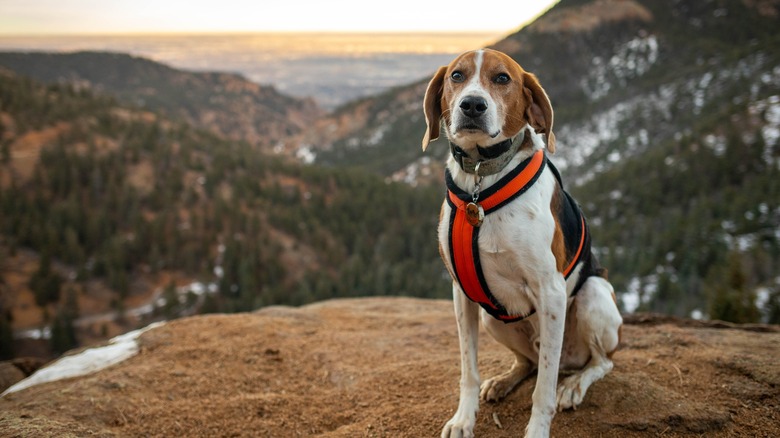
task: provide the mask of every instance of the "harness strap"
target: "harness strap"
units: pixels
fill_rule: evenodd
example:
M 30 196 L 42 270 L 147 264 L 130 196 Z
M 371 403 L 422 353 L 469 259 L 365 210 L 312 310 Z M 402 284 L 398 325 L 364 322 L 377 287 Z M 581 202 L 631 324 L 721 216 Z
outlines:
M 580 215 L 580 242 L 576 253 L 571 261 L 568 266 L 564 269 L 563 274 L 566 280 L 569 277 L 573 269 L 581 258 L 583 249 L 585 244 L 587 231 L 584 215 Z M 576 289 L 573 293 L 576 294 Z
M 450 173 L 446 172 L 445 177 L 448 189 L 446 200 L 452 208 L 449 224 L 449 245 L 450 257 L 456 278 L 462 289 L 469 299 L 479 304 L 492 316 L 507 323 L 521 320 L 535 312 L 533 309 L 528 315 L 511 315 L 493 295 L 488 286 L 481 267 L 478 244 L 480 227 L 474 227 L 466 220 L 466 205 L 472 201 L 472 196 L 455 185 Z M 530 188 L 538 179 L 549 162 L 543 150 L 539 150 L 491 187 L 480 193 L 480 203 L 486 216 L 506 205 Z M 579 246 L 572 260 L 562 273 L 567 279 L 582 255 L 585 244 L 586 226 L 584 218 L 580 213 L 580 239 Z

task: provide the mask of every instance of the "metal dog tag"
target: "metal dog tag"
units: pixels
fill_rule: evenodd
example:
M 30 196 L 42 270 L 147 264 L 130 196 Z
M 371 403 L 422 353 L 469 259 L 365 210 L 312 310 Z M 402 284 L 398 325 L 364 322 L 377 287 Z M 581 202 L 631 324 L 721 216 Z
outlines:
M 484 211 L 481 205 L 474 202 L 467 204 L 465 211 L 466 213 L 466 219 L 469 224 L 474 227 L 478 227 L 482 224 L 484 217 Z

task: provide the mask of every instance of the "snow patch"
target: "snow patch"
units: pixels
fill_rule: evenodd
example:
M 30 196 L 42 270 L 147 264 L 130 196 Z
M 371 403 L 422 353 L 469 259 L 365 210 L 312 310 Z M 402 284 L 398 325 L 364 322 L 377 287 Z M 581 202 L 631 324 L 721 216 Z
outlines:
M 627 313 L 633 313 L 643 304 L 649 303 L 656 294 L 658 290 L 659 274 L 666 272 L 667 269 L 659 265 L 656 270 L 658 274 L 653 274 L 643 277 L 633 277 L 628 284 L 627 291 L 620 296 L 624 311 Z M 672 280 L 676 276 L 672 274 Z
M 45 367 L 40 369 L 30 376 L 7 389 L 0 397 L 40 384 L 52 382 L 64 379 L 91 374 L 121 362 L 137 354 L 139 350 L 137 339 L 145 332 L 163 325 L 164 323 L 158 322 L 141 329 L 129 332 L 111 339 L 106 346 L 87 349 L 80 353 L 70 356 L 63 357 Z
M 296 157 L 300 160 L 305 164 L 313 164 L 316 158 L 316 153 L 313 148 L 309 145 L 302 145 L 296 152 Z
M 365 144 L 369 146 L 376 146 L 381 142 L 385 135 L 390 129 L 392 125 L 386 124 L 379 126 L 371 135 L 366 141 Z
M 716 156 L 720 157 L 724 155 L 727 149 L 727 145 L 725 136 L 721 135 L 709 134 L 704 137 L 703 142 L 707 147 L 711 149 Z
M 764 323 L 769 323 L 770 315 L 770 307 L 773 294 L 780 290 L 780 276 L 778 276 L 766 284 L 755 289 L 755 304 L 761 313 L 761 321 Z
M 617 47 L 613 56 L 606 60 L 601 57 L 593 57 L 589 76 L 581 81 L 581 86 L 586 95 L 592 100 L 597 100 L 607 95 L 613 86 L 609 79 L 616 81 L 618 86 L 625 86 L 628 79 L 637 78 L 648 72 L 658 59 L 659 48 L 657 38 L 653 35 L 642 37 L 637 37 Z
M 769 165 L 776 164 L 780 169 L 780 160 L 776 160 L 775 156 L 778 151 L 780 136 L 780 95 L 774 95 L 764 99 L 752 103 L 749 109 L 750 113 L 756 115 L 763 113 L 765 122 L 760 131 L 765 143 L 765 147 L 762 156 L 765 162 Z
M 392 175 L 391 180 L 395 182 L 402 182 L 414 187 L 416 187 L 418 183 L 418 179 L 422 177 L 429 177 L 431 174 L 431 157 L 424 156 L 411 163 L 401 170 Z
M 42 340 L 46 340 L 51 339 L 51 329 L 49 326 L 45 326 L 41 328 L 29 329 L 20 331 L 14 334 L 14 339 L 25 339 Z
M 641 303 L 640 292 L 640 286 L 639 279 L 633 278 L 630 282 L 628 286 L 628 290 L 621 295 L 621 302 L 622 302 L 624 311 L 628 313 L 634 313 Z

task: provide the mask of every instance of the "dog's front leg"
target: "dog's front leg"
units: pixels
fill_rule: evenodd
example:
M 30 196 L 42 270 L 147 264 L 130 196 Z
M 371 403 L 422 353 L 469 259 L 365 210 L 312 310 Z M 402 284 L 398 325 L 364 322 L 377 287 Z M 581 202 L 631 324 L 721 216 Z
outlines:
M 526 430 L 526 438 L 548 437 L 552 420 L 557 410 L 557 380 L 565 326 L 566 306 L 566 286 L 564 278 L 559 272 L 546 277 L 550 279 L 539 286 L 540 296 L 538 300 L 537 307 L 539 330 L 539 357 L 537 382 L 533 395 L 533 404 L 531 417 Z
M 441 434 L 442 438 L 461 438 L 473 437 L 473 430 L 479 405 L 480 379 L 477 362 L 479 311 L 479 305 L 467 299 L 457 284 L 453 282 L 453 300 L 459 336 L 461 359 L 460 397 L 457 412 L 446 424 Z

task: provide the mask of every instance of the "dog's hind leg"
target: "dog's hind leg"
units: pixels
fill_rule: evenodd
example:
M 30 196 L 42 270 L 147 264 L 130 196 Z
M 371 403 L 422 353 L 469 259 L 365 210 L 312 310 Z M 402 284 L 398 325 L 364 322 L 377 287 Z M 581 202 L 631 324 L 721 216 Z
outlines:
M 568 341 L 578 343 L 589 350 L 590 358 L 584 367 L 571 376 L 567 377 L 559 384 L 557 392 L 557 399 L 558 411 L 579 406 L 591 384 L 602 378 L 612 370 L 613 366 L 611 355 L 617 349 L 622 320 L 614 299 L 613 287 L 605 279 L 598 277 L 590 277 L 584 284 L 575 299 L 577 326 L 574 332 L 578 338 Z

